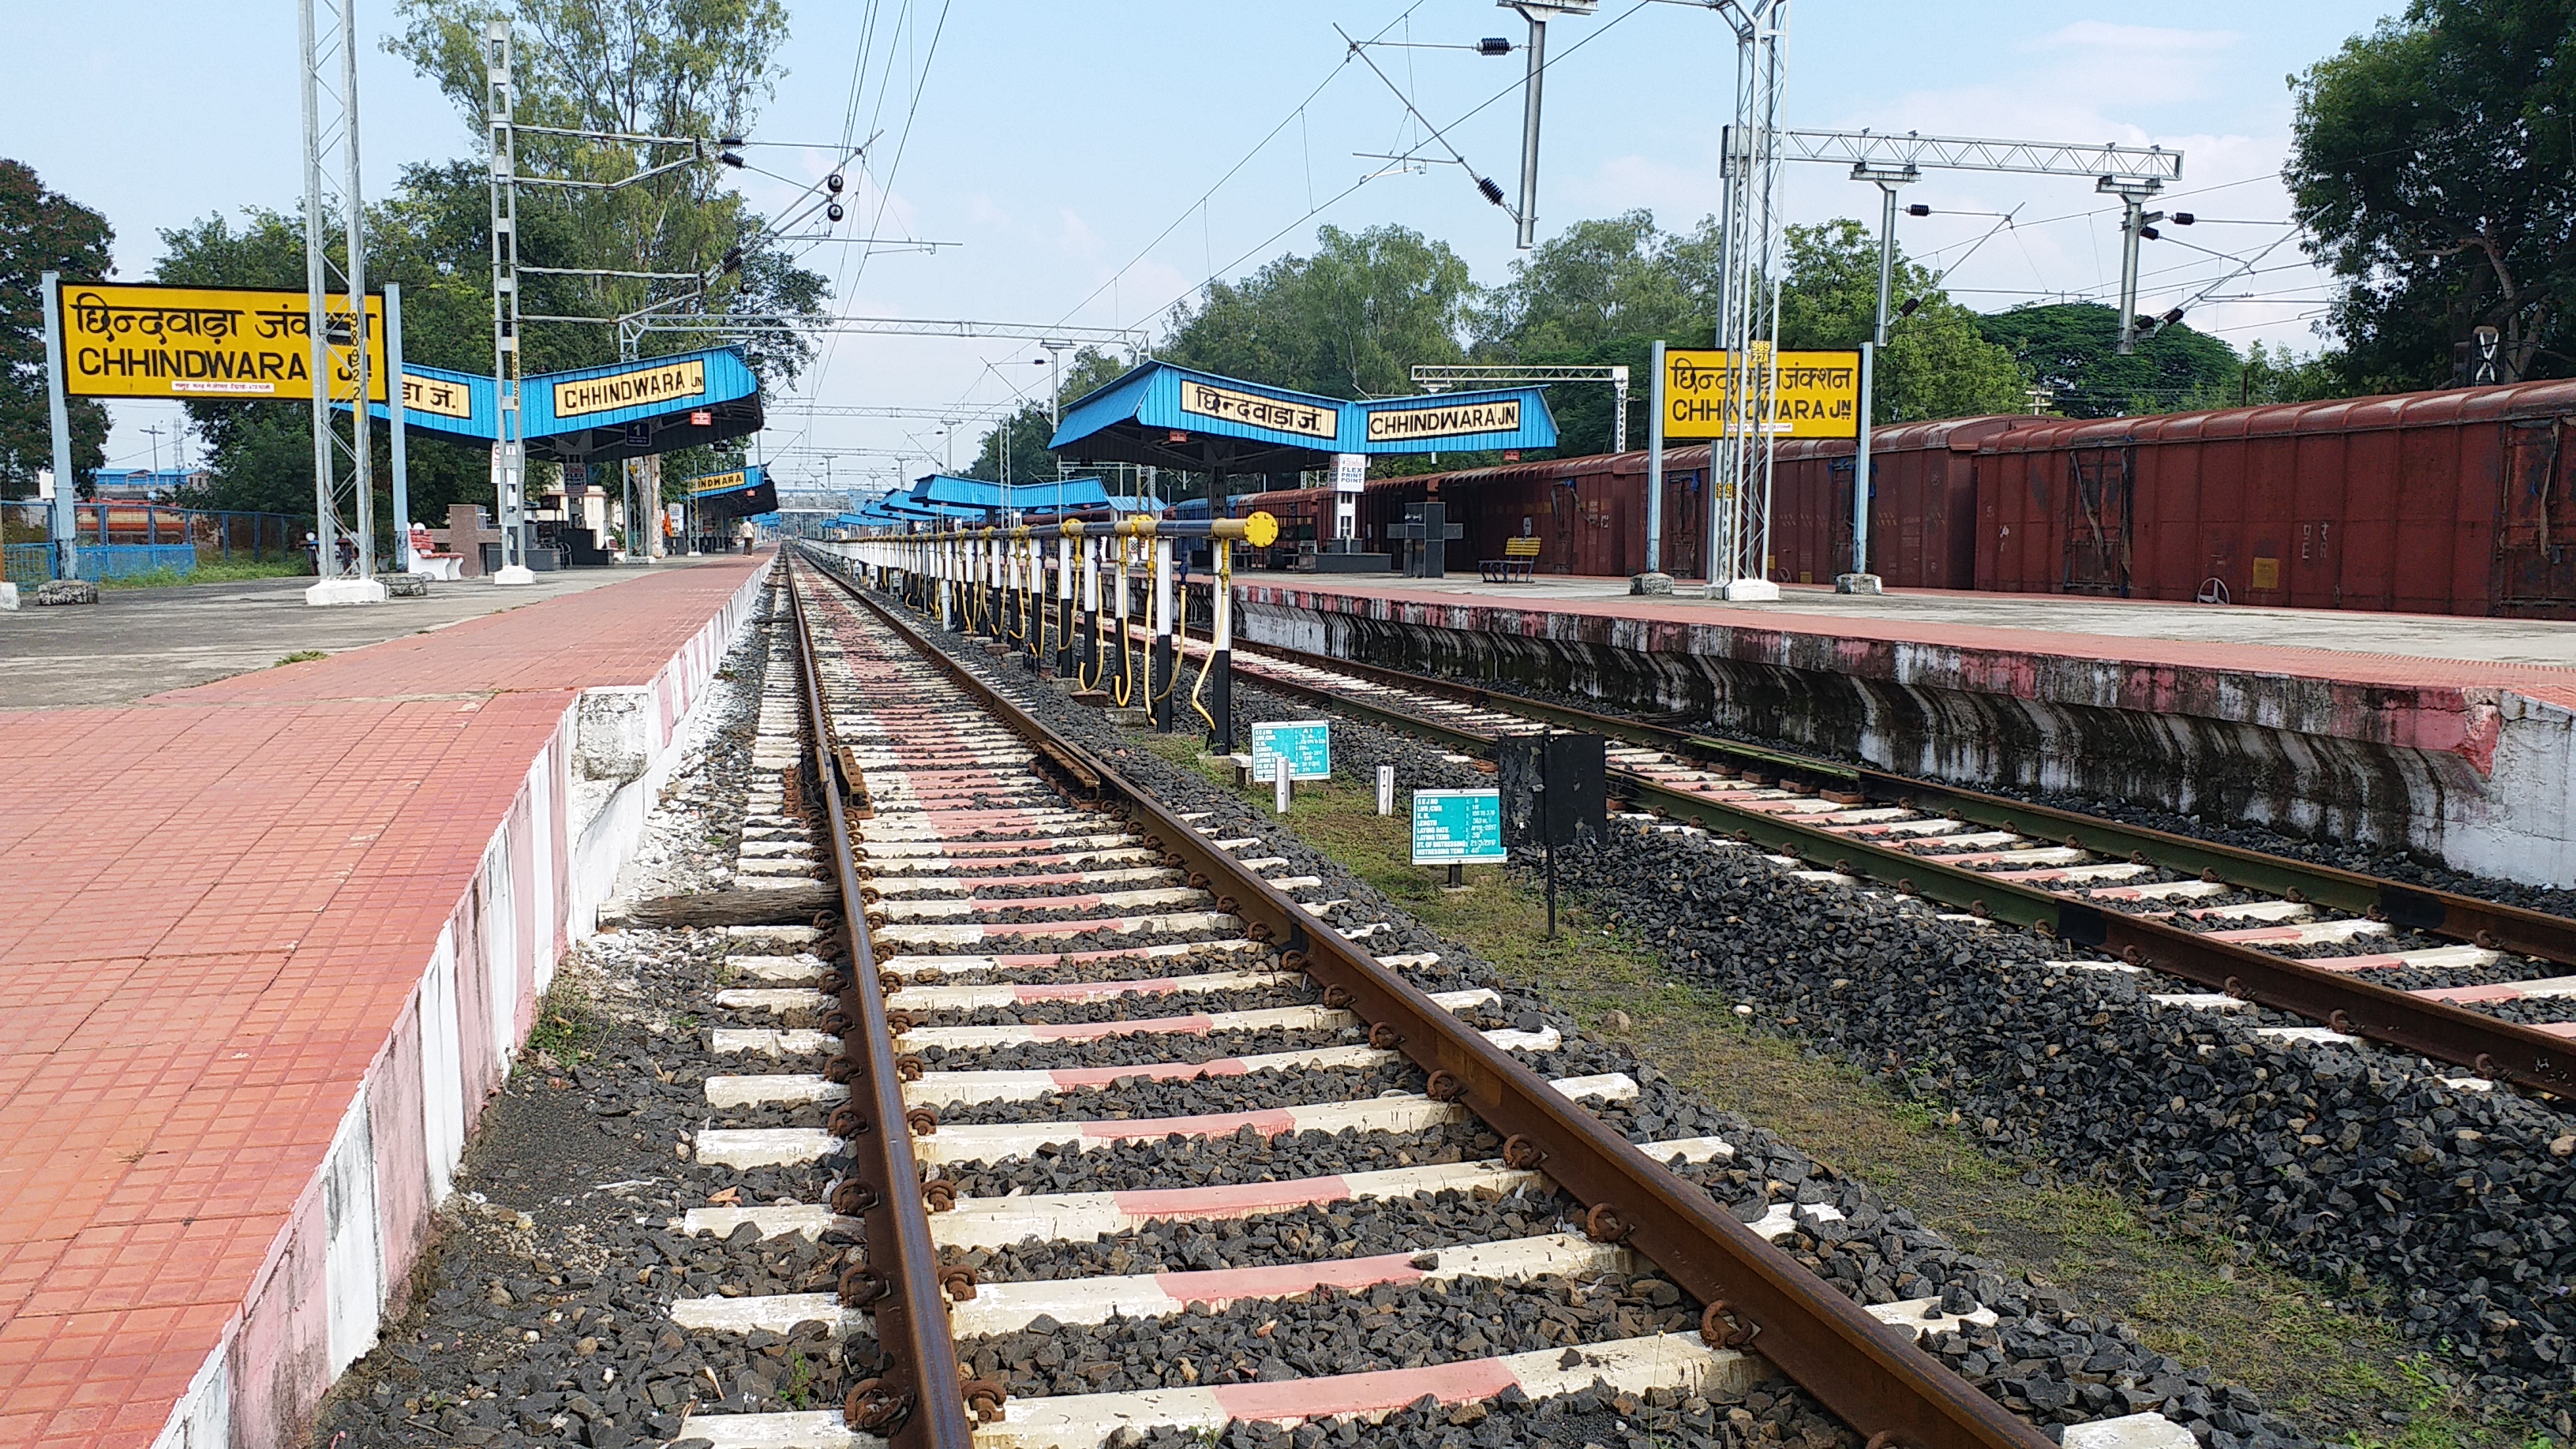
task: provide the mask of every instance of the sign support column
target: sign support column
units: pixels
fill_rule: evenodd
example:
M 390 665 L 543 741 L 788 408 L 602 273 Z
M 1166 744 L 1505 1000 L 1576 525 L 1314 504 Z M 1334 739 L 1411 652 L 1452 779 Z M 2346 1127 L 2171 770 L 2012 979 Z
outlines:
M 1659 338 L 1650 344 L 1650 412 L 1646 485 L 1645 571 L 1631 579 L 1632 595 L 1667 595 L 1673 593 L 1673 581 L 1662 565 L 1665 502 L 1664 413 L 1666 396 L 1665 365 L 1667 342 Z M 1624 383 L 1620 390 L 1624 425 Z
M 72 441 L 68 418 L 60 273 L 48 270 L 41 275 L 47 357 L 47 383 L 54 477 L 50 532 L 54 547 L 55 578 L 69 580 L 78 578 L 77 522 L 74 510 L 75 478 L 72 466 Z
M 1880 594 L 1881 580 L 1869 567 L 1869 511 L 1872 488 L 1872 396 L 1877 342 L 1865 342 L 1861 345 L 1859 419 L 1855 453 L 1851 569 L 1836 579 L 1837 592 L 1848 594 Z
M 410 536 L 410 515 L 407 470 L 407 448 L 404 409 L 405 392 L 401 319 L 401 291 L 399 282 L 386 283 L 387 383 L 390 442 L 391 498 L 394 572 L 413 572 Z

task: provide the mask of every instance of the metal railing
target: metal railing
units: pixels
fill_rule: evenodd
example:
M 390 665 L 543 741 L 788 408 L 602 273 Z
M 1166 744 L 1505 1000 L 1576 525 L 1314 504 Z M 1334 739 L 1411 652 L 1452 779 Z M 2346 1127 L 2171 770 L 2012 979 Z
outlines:
M 163 570 L 185 574 L 203 562 L 236 560 L 290 562 L 306 558 L 305 535 L 311 528 L 310 516 L 251 511 L 194 509 L 137 501 L 99 500 L 76 503 L 72 512 L 81 559 L 79 574 L 92 580 Z M 59 571 L 50 537 L 50 503 L 35 500 L 0 500 L 0 537 L 8 581 L 27 587 L 54 579 Z

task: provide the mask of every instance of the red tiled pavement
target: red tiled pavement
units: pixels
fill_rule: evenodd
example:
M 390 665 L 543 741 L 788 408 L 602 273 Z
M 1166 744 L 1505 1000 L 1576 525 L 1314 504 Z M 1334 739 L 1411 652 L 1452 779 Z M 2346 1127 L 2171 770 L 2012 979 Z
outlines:
M 0 847 L 15 865 L 0 928 L 0 1392 L 0 1444 L 147 1445 L 214 1346 L 279 1238 L 534 759 L 582 687 L 649 682 L 766 558 L 650 575 L 334 656 L 153 696 L 130 707 L 8 714 L 0 725 Z
M 1437 591 L 1339 579 L 1277 584 L 1237 577 L 1238 596 L 1254 602 L 1387 616 L 1394 609 L 1406 620 L 1473 608 L 1513 616 L 1563 615 L 1730 632 L 1742 643 L 1721 652 L 1743 657 L 1762 652 L 1766 636 L 1817 637 L 1879 645 L 1925 645 L 1988 656 L 2036 656 L 2160 669 L 2277 676 L 2342 684 L 2413 689 L 2497 687 L 2576 708 L 2576 670 L 2554 666 L 2414 656 L 2400 653 L 2278 646 L 2084 632 L 2080 625 L 2089 609 L 2173 608 L 2177 606 L 2050 596 L 2040 602 L 2062 606 L 2070 627 L 2060 631 L 1987 625 L 1946 624 L 1846 613 L 1798 613 L 1787 603 L 1744 609 L 1692 599 L 1630 597 L 1571 599 Z M 2015 602 L 2032 602 L 2037 596 L 2014 596 Z M 2470 628 L 2476 620 L 2450 620 Z

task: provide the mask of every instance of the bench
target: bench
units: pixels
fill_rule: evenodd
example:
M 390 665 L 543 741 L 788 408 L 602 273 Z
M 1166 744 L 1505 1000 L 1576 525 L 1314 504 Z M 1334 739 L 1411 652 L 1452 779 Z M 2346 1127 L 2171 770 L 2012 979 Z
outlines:
M 1534 536 L 1519 536 L 1506 539 L 1503 559 L 1480 561 L 1480 575 L 1485 582 L 1526 582 L 1533 580 L 1535 564 L 1540 552 L 1541 540 Z

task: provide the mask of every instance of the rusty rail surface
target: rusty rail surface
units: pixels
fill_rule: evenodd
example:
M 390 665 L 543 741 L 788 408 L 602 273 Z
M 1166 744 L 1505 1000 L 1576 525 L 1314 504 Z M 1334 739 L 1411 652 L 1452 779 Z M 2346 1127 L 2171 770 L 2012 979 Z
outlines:
M 972 1449 L 974 1425 L 965 1398 L 887 1015 L 871 944 L 845 800 L 866 798 L 864 782 L 844 775 L 851 761 L 832 729 L 793 564 L 782 562 L 795 630 L 799 680 L 805 700 L 809 766 L 825 806 L 832 866 L 848 941 L 850 970 L 840 974 L 837 1009 L 822 1025 L 843 1043 L 824 1075 L 849 1085 L 849 1097 L 830 1114 L 829 1131 L 845 1140 L 853 1167 L 833 1192 L 833 1211 L 861 1220 L 865 1228 L 865 1262 L 845 1270 L 838 1285 L 841 1304 L 868 1308 L 890 1365 L 879 1377 L 854 1386 L 843 1411 L 849 1426 L 884 1438 L 898 1449 Z
M 2101 908 L 2073 896 L 2027 885 L 1678 790 L 1614 766 L 1606 772 L 1617 790 L 1648 809 L 1837 869 L 1863 872 L 1905 891 L 2048 934 L 2278 1010 L 2541 1092 L 2576 1098 L 2576 1040 L 2143 917 Z M 1263 655 L 1740 769 L 1752 769 L 1855 792 L 1872 803 L 1900 804 L 2123 859 L 2155 863 L 2221 882 L 2552 962 L 2576 963 L 2576 920 L 1938 784 L 1297 650 L 1236 642 L 1238 659 Z M 1491 737 L 1366 699 L 1259 674 L 1258 687 L 1330 706 L 1473 753 L 1490 748 Z
M 1146 834 L 1146 846 L 1177 856 L 1257 938 L 1279 943 L 1287 969 L 1303 971 L 1323 988 L 1326 1004 L 1350 1010 L 1369 1025 L 1371 1043 L 1400 1051 L 1428 1074 L 1431 1095 L 1460 1102 L 1505 1138 L 1506 1165 L 1542 1171 L 1565 1192 L 1587 1206 L 1586 1230 L 1600 1240 L 1626 1242 L 1710 1308 L 1702 1328 L 1712 1343 L 1756 1351 L 1880 1449 L 2047 1449 L 2045 1436 L 1943 1366 L 1905 1333 L 1892 1330 L 1719 1207 L 1703 1189 L 1681 1179 L 1377 960 L 1328 929 L 1314 929 L 1294 902 L 1095 756 L 1047 727 L 930 642 L 907 621 L 832 569 L 818 569 L 1051 760 L 1078 762 L 1097 783 L 1089 791 Z

